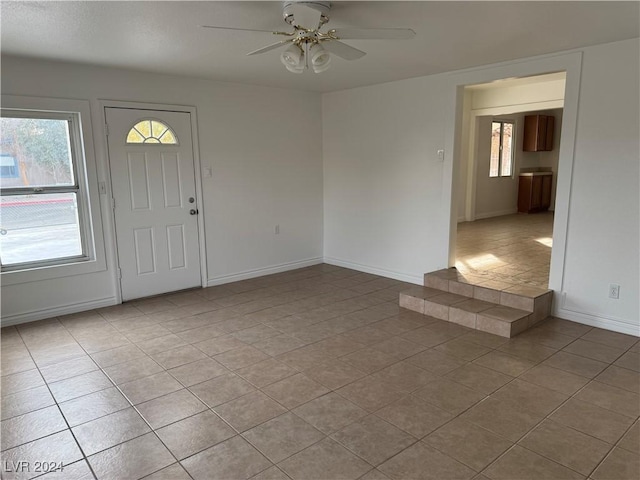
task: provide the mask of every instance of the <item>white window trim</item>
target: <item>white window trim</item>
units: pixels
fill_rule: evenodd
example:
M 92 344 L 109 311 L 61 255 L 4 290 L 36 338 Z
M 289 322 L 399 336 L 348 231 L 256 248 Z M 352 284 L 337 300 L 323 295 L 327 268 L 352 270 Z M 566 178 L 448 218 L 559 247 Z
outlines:
M 77 128 L 76 161 L 76 172 L 80 189 L 79 199 L 83 204 L 80 211 L 82 228 L 84 228 L 85 253 L 89 257 L 83 257 L 74 262 L 67 259 L 48 265 L 42 262 L 41 266 L 27 266 L 20 270 L 8 270 L 1 273 L 0 277 L 2 285 L 10 285 L 104 271 L 107 270 L 98 187 L 96 163 L 91 122 L 90 104 L 87 100 L 64 99 L 2 95 L 2 109 L 41 112 L 63 112 L 75 115 Z

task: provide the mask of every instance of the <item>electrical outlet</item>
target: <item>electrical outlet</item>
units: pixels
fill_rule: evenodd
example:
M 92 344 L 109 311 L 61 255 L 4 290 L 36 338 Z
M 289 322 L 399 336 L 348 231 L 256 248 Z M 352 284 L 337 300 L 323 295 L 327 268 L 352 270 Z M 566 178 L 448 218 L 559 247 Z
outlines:
M 276 236 L 278 234 L 280 234 L 280 227 L 279 225 L 275 225 L 275 232 Z
M 620 285 L 616 284 L 610 284 L 609 287 L 609 298 L 615 299 L 619 299 L 620 287 Z

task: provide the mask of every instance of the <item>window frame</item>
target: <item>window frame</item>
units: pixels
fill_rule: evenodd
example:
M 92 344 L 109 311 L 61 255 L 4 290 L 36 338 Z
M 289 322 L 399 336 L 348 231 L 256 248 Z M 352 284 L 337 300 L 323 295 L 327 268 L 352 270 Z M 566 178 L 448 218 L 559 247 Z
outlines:
M 98 185 L 98 172 L 94 151 L 91 108 L 88 100 L 10 95 L 3 94 L 1 98 L 3 111 L 24 112 L 24 116 L 34 115 L 35 117 L 44 112 L 72 115 L 76 118 L 75 124 L 76 134 L 69 139 L 74 142 L 76 154 L 76 177 L 80 191 L 78 198 L 78 217 L 84 236 L 85 250 L 82 258 L 75 257 L 43 262 L 24 264 L 19 268 L 8 268 L 0 273 L 3 285 L 13 285 L 106 271 L 108 269 L 104 239 L 103 222 Z
M 491 175 L 491 166 L 492 142 L 490 143 L 489 166 L 489 178 L 514 178 L 515 149 L 516 143 L 516 121 L 510 119 L 504 120 L 492 119 L 491 122 L 492 127 L 490 132 L 493 132 L 493 123 L 500 123 L 500 138 L 497 175 Z M 510 165 L 510 175 L 502 175 L 503 159 L 503 143 L 504 125 L 508 124 L 512 125 L 512 146 L 509 159 Z

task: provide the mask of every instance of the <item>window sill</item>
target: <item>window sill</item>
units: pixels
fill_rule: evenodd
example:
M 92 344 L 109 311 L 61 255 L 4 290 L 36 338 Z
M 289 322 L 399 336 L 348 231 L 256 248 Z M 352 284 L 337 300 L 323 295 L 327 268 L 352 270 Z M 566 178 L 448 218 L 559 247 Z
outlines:
M 105 260 L 82 260 L 77 262 L 31 268 L 21 270 L 7 271 L 0 273 L 0 280 L 3 286 L 20 284 L 59 278 L 73 276 L 95 273 L 107 270 Z

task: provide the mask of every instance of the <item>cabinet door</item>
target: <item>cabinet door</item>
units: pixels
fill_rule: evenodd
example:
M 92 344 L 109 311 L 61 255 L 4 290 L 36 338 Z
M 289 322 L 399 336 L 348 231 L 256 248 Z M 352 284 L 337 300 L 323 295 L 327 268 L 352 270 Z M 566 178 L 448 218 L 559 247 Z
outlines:
M 546 151 L 550 151 L 553 149 L 554 129 L 554 116 L 546 116 L 546 128 L 544 140 L 544 147 L 542 150 Z
M 550 175 L 539 177 L 542 179 L 541 190 L 541 209 L 546 210 L 550 207 L 551 201 L 552 179 L 553 177 Z
M 530 209 L 532 210 L 539 209 L 542 204 L 542 176 L 534 176 L 530 178 L 532 178 L 531 196 L 531 202 Z

